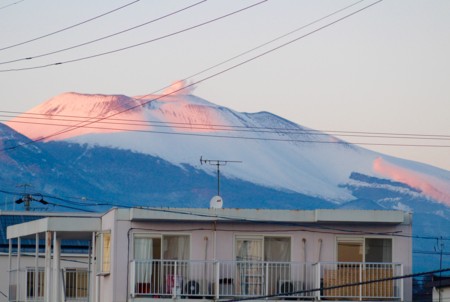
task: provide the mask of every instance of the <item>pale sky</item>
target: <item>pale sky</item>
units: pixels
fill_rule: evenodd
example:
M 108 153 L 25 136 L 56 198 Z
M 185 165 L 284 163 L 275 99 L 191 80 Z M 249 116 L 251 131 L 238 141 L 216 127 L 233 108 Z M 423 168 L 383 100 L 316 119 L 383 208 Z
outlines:
M 327 131 L 349 131 L 441 135 L 448 138 L 414 140 L 360 137 L 341 137 L 350 142 L 450 146 L 450 0 L 385 0 L 359 13 L 256 60 L 198 84 L 193 94 L 217 104 L 242 112 L 268 111 L 306 127 Z M 358 1 L 336 0 L 270 0 L 245 11 L 201 27 L 131 49 L 78 62 L 25 71 L 0 72 L 0 111 L 25 111 L 63 92 L 139 95 L 155 92 L 177 80 L 182 79 L 310 23 Z M 131 2 L 122 0 L 71 1 L 67 0 L 0 0 L 0 49 L 50 33 L 94 17 Z M 103 37 L 160 17 L 200 1 L 196 0 L 183 1 L 177 0 L 158 1 L 142 0 L 114 13 L 52 36 L 9 49 L 0 50 L 0 63 L 44 54 Z M 117 49 L 151 40 L 207 21 L 258 2 L 258 0 L 246 1 L 208 0 L 195 7 L 132 31 L 93 44 L 41 58 L 0 65 L 0 70 L 37 66 L 80 58 Z M 450 148 L 426 147 L 370 146 L 366 148 L 450 170 Z M 312 31 L 349 13 L 375 2 L 366 0 L 342 12 L 226 64 L 192 78 L 194 82 Z

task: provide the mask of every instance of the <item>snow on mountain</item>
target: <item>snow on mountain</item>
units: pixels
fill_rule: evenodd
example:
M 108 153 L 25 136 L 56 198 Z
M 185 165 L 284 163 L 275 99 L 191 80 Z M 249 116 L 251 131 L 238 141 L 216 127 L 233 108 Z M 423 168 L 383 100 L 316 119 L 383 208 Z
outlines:
M 131 97 L 120 95 L 89 95 L 74 93 L 66 93 L 55 97 L 8 122 L 8 126 L 33 139 L 43 138 L 47 141 L 64 140 L 94 146 L 112 147 L 147 154 L 161 158 L 181 167 L 186 164 L 211 174 L 215 173 L 215 166 L 200 165 L 200 156 L 209 159 L 242 161 L 242 163 L 231 163 L 221 169 L 221 173 L 228 177 L 245 180 L 256 184 L 322 198 L 338 203 L 354 199 L 351 191 L 344 184 L 348 183 L 351 173 L 357 172 L 365 175 L 389 179 L 405 183 L 434 200 L 450 204 L 450 172 L 426 165 L 391 157 L 340 141 L 335 137 L 303 127 L 267 112 L 249 113 L 240 113 L 180 91 L 169 96 L 154 95 Z M 74 131 L 64 132 L 68 126 L 75 126 Z M 30 128 L 29 122 L 39 123 Z M 176 91 L 179 87 L 173 87 L 171 91 Z M 47 137 L 61 131 L 58 135 Z

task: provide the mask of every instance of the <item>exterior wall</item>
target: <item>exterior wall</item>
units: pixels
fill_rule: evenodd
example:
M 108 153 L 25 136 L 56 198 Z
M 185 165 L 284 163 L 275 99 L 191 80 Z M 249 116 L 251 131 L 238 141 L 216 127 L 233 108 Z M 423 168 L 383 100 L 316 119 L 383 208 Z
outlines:
M 140 222 L 118 221 L 115 226 L 106 220 L 104 226 L 113 228 L 115 232 L 112 238 L 114 248 L 112 254 L 113 260 L 112 274 L 115 274 L 114 287 L 109 290 L 106 280 L 112 276 L 106 276 L 101 295 L 106 294 L 104 301 L 121 301 L 126 298 L 126 293 L 129 292 L 127 275 L 128 265 L 133 256 L 132 245 L 133 234 L 140 233 L 163 234 L 184 234 L 190 236 L 190 260 L 235 260 L 235 239 L 237 235 L 287 236 L 291 238 L 291 261 L 314 263 L 320 261 L 336 261 L 336 241 L 339 236 L 352 237 L 390 237 L 386 235 L 357 235 L 350 233 L 344 233 L 336 229 L 352 229 L 356 231 L 382 234 L 401 231 L 410 235 L 411 227 L 402 225 L 379 227 L 344 226 L 340 225 L 333 230 L 333 226 L 327 225 L 327 229 L 315 228 L 293 227 L 263 224 L 243 224 L 219 222 L 215 226 L 215 232 L 213 223 L 183 222 Z M 410 238 L 393 237 L 393 262 L 404 263 L 404 274 L 410 274 L 412 262 L 411 257 L 412 248 Z M 410 281 L 406 279 L 405 284 L 406 291 L 405 300 L 412 300 L 412 289 Z M 107 293 L 114 293 L 115 300 Z
M 405 237 L 392 237 L 388 234 L 395 231 L 407 235 L 411 235 L 411 225 L 384 225 L 370 226 L 358 224 L 337 225 L 329 224 L 323 225 L 313 224 L 309 227 L 301 226 L 264 223 L 242 223 L 222 221 L 210 222 L 176 221 L 178 222 L 147 220 L 149 221 L 130 221 L 128 210 L 112 210 L 104 215 L 102 219 L 102 231 L 111 231 L 111 274 L 103 276 L 97 276 L 97 301 L 129 301 L 129 264 L 133 257 L 133 235 L 143 233 L 159 235 L 177 234 L 190 235 L 190 260 L 235 260 L 235 239 L 237 235 L 260 236 L 286 236 L 291 238 L 291 261 L 312 263 L 328 261 L 332 262 L 337 261 L 336 250 L 337 239 L 341 236 L 350 237 L 382 237 L 393 238 L 393 262 L 404 264 L 404 274 L 412 273 L 412 239 Z M 412 285 L 410 279 L 405 279 L 405 301 L 412 301 Z M 352 230 L 355 232 L 346 232 L 342 230 Z M 360 235 L 356 232 L 366 233 L 366 235 Z

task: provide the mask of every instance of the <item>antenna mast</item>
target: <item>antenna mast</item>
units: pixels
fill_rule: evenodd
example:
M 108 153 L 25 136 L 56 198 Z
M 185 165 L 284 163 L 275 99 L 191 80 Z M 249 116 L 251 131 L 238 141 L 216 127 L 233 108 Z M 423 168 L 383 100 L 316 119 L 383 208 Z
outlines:
M 200 159 L 200 163 L 201 165 L 205 164 L 214 165 L 217 167 L 217 196 L 220 196 L 220 166 L 224 166 L 228 164 L 229 163 L 242 163 L 242 161 L 222 160 L 216 160 L 204 159 L 201 155 Z

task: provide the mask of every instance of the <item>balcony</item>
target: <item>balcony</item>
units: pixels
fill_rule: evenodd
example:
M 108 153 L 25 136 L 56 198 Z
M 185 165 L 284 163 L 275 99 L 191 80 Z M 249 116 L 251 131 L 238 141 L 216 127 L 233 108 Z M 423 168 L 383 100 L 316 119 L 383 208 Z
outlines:
M 280 299 L 315 300 L 350 300 L 379 301 L 401 301 L 403 297 L 403 279 L 385 280 L 381 282 L 370 282 L 375 280 L 386 279 L 402 275 L 402 265 L 394 263 L 357 263 L 329 262 L 313 263 L 246 261 L 204 261 L 152 260 L 135 260 L 130 262 L 130 294 L 133 299 L 146 298 L 181 298 L 185 299 L 194 298 L 217 299 L 253 297 Z M 362 283 L 362 284 L 350 286 L 344 285 Z

